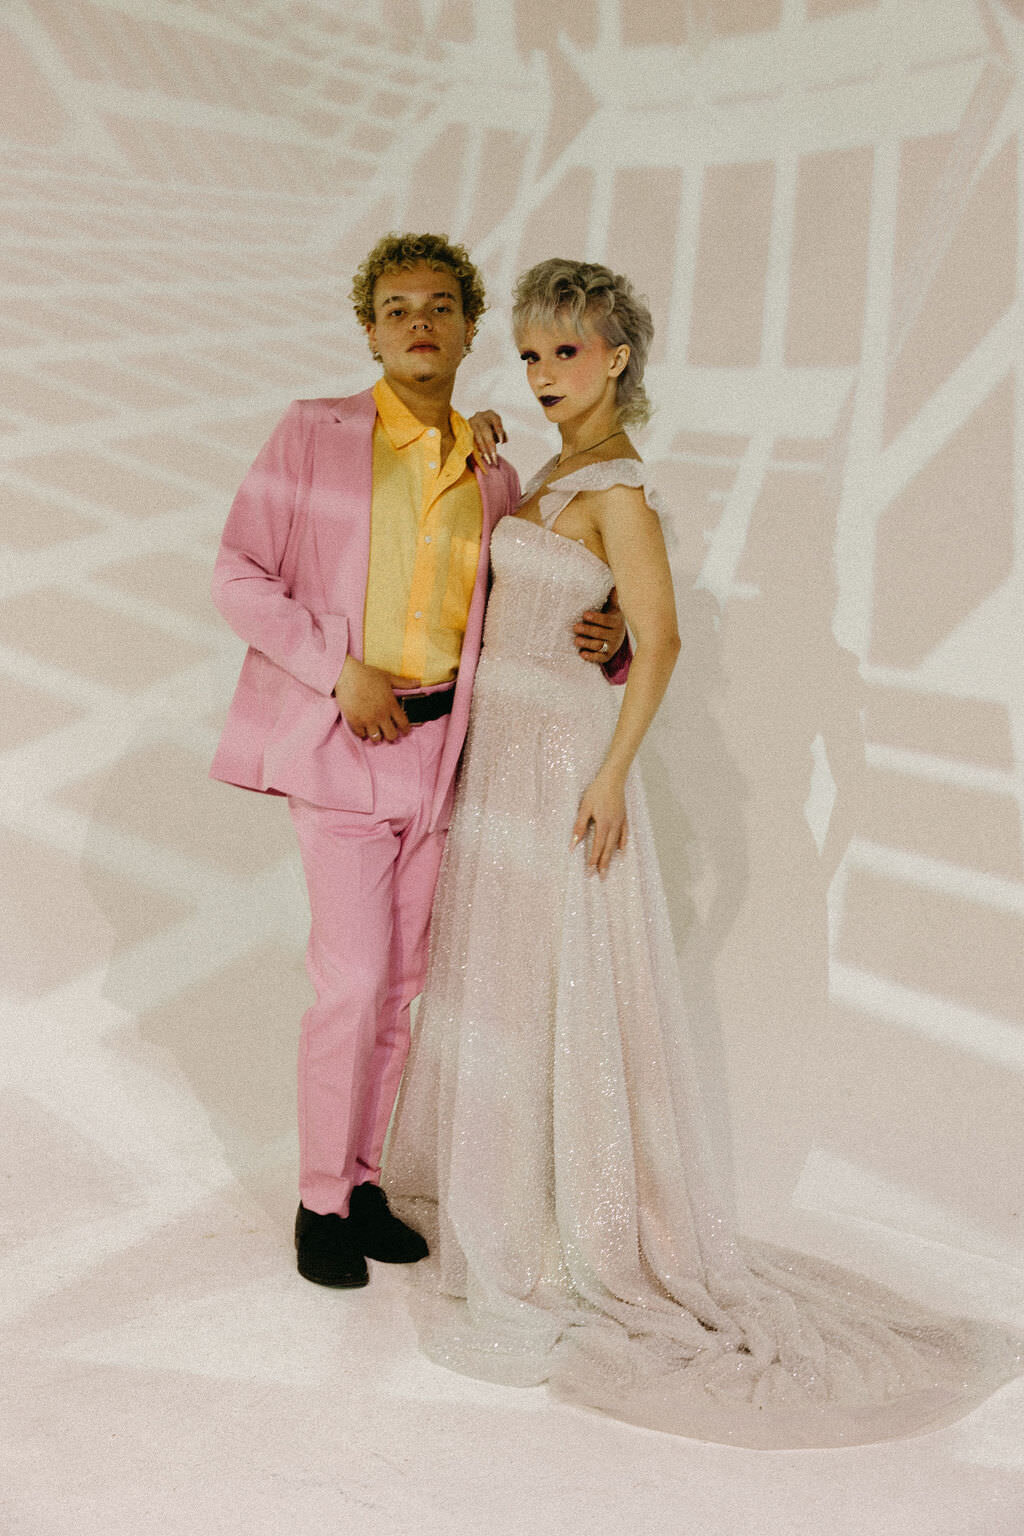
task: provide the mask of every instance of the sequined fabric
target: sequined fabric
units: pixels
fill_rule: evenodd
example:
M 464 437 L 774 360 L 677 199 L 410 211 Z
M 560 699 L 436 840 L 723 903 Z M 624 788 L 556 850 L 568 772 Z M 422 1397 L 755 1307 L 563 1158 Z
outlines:
M 822 1262 L 737 1239 L 716 1200 L 686 1017 L 647 813 L 638 781 L 628 782 L 629 845 L 604 881 L 584 875 L 584 848 L 569 849 L 579 797 L 603 759 L 622 692 L 576 655 L 569 631 L 581 610 L 602 605 L 613 581 L 608 567 L 582 545 L 522 519 L 504 518 L 492 535 L 493 586 L 462 774 L 435 906 L 429 975 L 384 1174 L 391 1201 L 428 1234 L 433 1253 L 414 1278 L 413 1302 L 426 1352 L 450 1368 L 511 1385 L 548 1381 L 559 1394 L 640 1424 L 706 1439 L 762 1447 L 849 1444 L 918 1433 L 956 1417 L 1022 1366 L 1019 1345 L 993 1327 L 928 1315 L 886 1290 Z M 549 525 L 575 490 L 617 482 L 642 483 L 642 466 L 615 460 L 568 476 L 542 514 Z

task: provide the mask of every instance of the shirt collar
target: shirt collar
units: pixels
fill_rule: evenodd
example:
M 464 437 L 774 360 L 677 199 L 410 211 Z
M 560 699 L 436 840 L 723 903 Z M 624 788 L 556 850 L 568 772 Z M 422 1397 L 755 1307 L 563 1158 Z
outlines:
M 400 449 L 423 436 L 429 429 L 405 405 L 382 377 L 373 388 L 373 396 L 376 403 L 378 416 L 394 447 Z M 468 422 L 453 408 L 450 412 L 450 424 L 455 440 L 455 446 L 460 458 L 467 459 L 474 451 L 472 431 Z

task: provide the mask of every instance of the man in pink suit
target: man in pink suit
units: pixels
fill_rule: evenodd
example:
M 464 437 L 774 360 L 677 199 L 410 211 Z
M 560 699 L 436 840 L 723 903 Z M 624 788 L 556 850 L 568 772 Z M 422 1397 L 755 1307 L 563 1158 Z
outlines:
M 450 407 L 455 377 L 483 308 L 483 286 L 465 251 L 438 236 L 385 236 L 358 271 L 352 297 L 383 375 L 375 388 L 348 398 L 296 401 L 257 457 L 232 504 L 215 570 L 212 595 L 220 611 L 249 647 L 211 772 L 223 781 L 288 798 L 306 873 L 312 917 L 307 965 L 317 996 L 302 1022 L 299 1069 L 300 1202 L 295 1231 L 300 1274 L 321 1284 L 349 1287 L 367 1284 L 366 1258 L 411 1263 L 427 1253 L 425 1240 L 391 1213 L 378 1181 L 384 1140 L 408 1049 L 410 1005 L 424 983 L 430 910 L 466 726 L 487 596 L 489 535 L 497 520 L 517 507 L 519 488 L 514 470 L 501 460 L 486 472 L 473 455 L 472 430 Z M 611 662 L 624 636 L 620 615 L 583 614 L 576 635 L 577 649 L 619 681 L 627 664 Z

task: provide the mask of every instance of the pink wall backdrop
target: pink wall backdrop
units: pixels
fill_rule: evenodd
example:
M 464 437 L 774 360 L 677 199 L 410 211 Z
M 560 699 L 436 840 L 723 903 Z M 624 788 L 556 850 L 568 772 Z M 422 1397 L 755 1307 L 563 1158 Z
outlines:
M 282 807 L 208 783 L 204 775 L 241 653 L 207 601 L 208 574 L 230 495 L 270 426 L 292 396 L 345 393 L 370 383 L 373 368 L 346 301 L 350 272 L 388 227 L 440 228 L 469 243 L 487 275 L 491 304 L 457 401 L 504 412 L 516 466 L 529 472 L 549 446 L 508 337 L 508 292 L 519 269 L 552 253 L 602 260 L 629 272 L 651 301 L 659 328 L 649 385 L 658 409 L 640 444 L 660 475 L 683 624 L 685 651 L 646 762 L 686 979 L 748 1228 L 868 1251 L 913 1234 L 937 1274 L 946 1262 L 997 1298 L 1020 1284 L 1024 1093 L 1022 802 L 1024 798 L 1024 584 L 1014 535 L 1024 510 L 1020 378 L 1024 7 L 1019 0 L 272 0 L 9 0 L 3 14 L 0 475 L 0 842 L 5 873 L 0 969 L 6 1051 L 5 1140 L 34 1172 L 8 1230 L 27 1240 L 42 1207 L 76 1236 L 60 1263 L 85 1267 L 119 1244 L 119 1210 L 159 1227 L 233 1179 L 285 1208 L 292 1182 L 292 1057 L 301 1007 L 304 894 Z

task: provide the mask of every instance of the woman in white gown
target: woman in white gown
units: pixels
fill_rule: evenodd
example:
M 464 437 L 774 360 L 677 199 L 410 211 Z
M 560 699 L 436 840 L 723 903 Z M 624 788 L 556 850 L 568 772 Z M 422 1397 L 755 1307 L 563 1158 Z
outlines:
M 980 1324 L 934 1317 L 858 1277 L 823 1263 L 737 1238 L 716 1195 L 669 922 L 642 791 L 630 764 L 665 689 L 678 647 L 669 567 L 644 467 L 623 428 L 647 413 L 641 378 L 652 331 L 649 313 L 625 280 L 596 265 L 551 260 L 523 275 L 517 289 L 514 325 L 530 384 L 563 443 L 526 489 L 518 514 L 498 523 L 491 542 L 493 581 L 464 762 L 435 905 L 429 972 L 385 1171 L 391 1201 L 426 1230 L 433 1250 L 413 1290 L 425 1350 L 448 1367 L 502 1383 L 549 1383 L 563 1395 L 640 1424 L 751 1447 L 848 1444 L 918 1433 L 954 1418 L 1022 1367 L 1018 1342 Z M 580 610 L 601 607 L 614 583 L 636 645 L 625 691 L 578 661 L 569 630 Z

